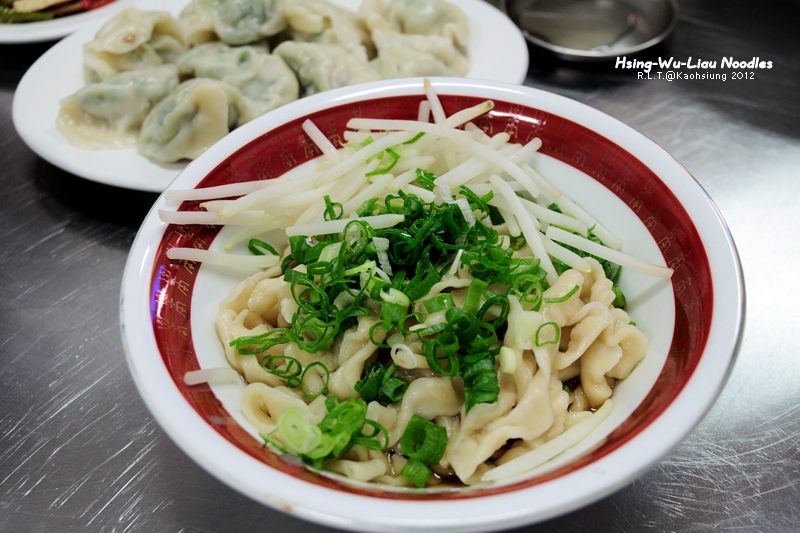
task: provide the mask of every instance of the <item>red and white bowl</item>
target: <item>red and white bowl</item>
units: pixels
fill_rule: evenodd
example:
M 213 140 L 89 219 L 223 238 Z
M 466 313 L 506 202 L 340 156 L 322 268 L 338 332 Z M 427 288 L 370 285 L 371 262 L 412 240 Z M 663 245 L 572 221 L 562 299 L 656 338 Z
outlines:
M 478 124 L 488 131 L 510 131 L 520 143 L 538 135 L 544 143 L 532 164 L 624 241 L 623 251 L 674 268 L 673 278 L 666 283 L 627 271 L 622 284 L 632 317 L 649 338 L 649 356 L 615 389 L 615 409 L 591 437 L 541 471 L 500 483 L 457 490 L 406 490 L 354 483 L 287 462 L 268 449 L 238 411 L 242 384 L 186 386 L 183 381 L 185 371 L 227 364 L 212 325 L 220 301 L 243 276 L 216 267 L 168 260 L 165 253 L 170 246 L 221 247 L 217 227 L 168 225 L 160 221 L 157 210 L 191 209 L 160 197 L 145 220 L 133 244 L 125 271 L 121 294 L 122 333 L 130 370 L 140 393 L 160 425 L 188 456 L 230 487 L 266 505 L 310 521 L 355 531 L 480 531 L 505 529 L 545 520 L 589 504 L 622 488 L 657 464 L 693 430 L 715 401 L 731 369 L 741 338 L 744 314 L 744 289 L 741 268 L 730 232 L 711 199 L 683 166 L 650 140 L 613 118 L 573 100 L 531 88 L 494 82 L 452 78 L 433 78 L 434 87 L 447 113 L 490 98 L 496 105 Z M 337 138 L 351 117 L 416 118 L 418 102 L 424 97 L 421 78 L 379 82 L 320 93 L 278 109 L 232 132 L 190 164 L 167 189 L 187 189 L 276 177 L 316 156 L 300 125 L 310 117 L 329 138 Z

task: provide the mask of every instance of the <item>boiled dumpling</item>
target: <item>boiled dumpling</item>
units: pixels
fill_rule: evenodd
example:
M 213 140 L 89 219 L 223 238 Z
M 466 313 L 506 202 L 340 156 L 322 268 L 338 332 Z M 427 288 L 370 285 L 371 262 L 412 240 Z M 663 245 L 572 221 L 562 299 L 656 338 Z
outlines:
M 282 10 L 287 23 L 292 40 L 299 41 L 335 44 L 362 53 L 361 48 L 371 56 L 373 52 L 369 33 L 355 12 L 341 7 L 326 0 L 282 0 Z
M 179 84 L 178 70 L 175 65 L 169 64 L 142 70 L 123 72 L 112 76 L 105 81 L 89 84 L 61 101 L 57 124 L 59 130 L 73 145 L 87 149 L 99 149 L 118 148 L 135 144 L 139 130 L 145 118 L 156 103 L 173 91 Z
M 234 45 L 250 44 L 278 34 L 286 28 L 286 22 L 281 11 L 280 0 L 192 0 L 191 4 L 184 9 L 181 17 L 192 23 L 191 28 L 193 42 L 201 42 L 194 39 L 210 40 L 202 35 L 212 31 L 223 42 Z
M 410 34 L 439 35 L 450 38 L 455 44 L 461 47 L 467 47 L 470 33 L 468 20 L 464 12 L 455 3 L 444 0 L 391 0 L 388 6 L 387 15 L 389 21 L 404 33 Z
M 388 19 L 388 7 L 385 0 L 362 0 L 358 10 L 358 16 L 365 28 L 370 32 L 377 30 L 390 31 L 400 31 L 399 28 L 392 26 Z
M 83 49 L 84 63 L 84 77 L 88 84 L 104 80 L 117 73 L 132 70 L 138 70 L 172 62 L 186 50 L 183 26 L 166 11 L 151 11 L 130 7 L 116 15 L 103 26 L 93 40 L 85 44 Z
M 208 77 L 216 79 L 220 79 L 244 69 L 250 68 L 256 61 L 258 57 L 267 53 L 266 48 L 248 45 L 238 46 L 232 46 L 219 41 L 213 41 L 196 45 L 177 59 L 176 63 L 182 76 L 201 77 Z
M 285 41 L 276 47 L 273 53 L 284 59 L 288 65 L 295 73 L 306 95 L 364 82 L 375 81 L 381 79 L 380 75 L 368 62 L 366 58 L 340 46 L 331 44 Z
M 233 129 L 303 96 L 342 87 L 389 78 L 467 74 L 464 46 L 467 37 L 466 18 L 454 0 L 362 0 L 358 13 L 329 0 L 189 0 L 175 17 L 168 11 L 129 7 L 110 19 L 83 48 L 83 68 L 86 87 L 62 101 L 56 126 L 71 143 L 84 148 L 109 148 L 135 144 L 142 156 L 168 163 L 193 159 Z
M 299 84 L 294 73 L 280 56 L 267 53 L 265 48 L 246 45 L 233 47 L 220 42 L 211 42 L 198 45 L 177 60 L 182 74 L 197 77 L 203 77 L 221 80 L 237 88 L 241 93 L 237 102 L 237 106 L 240 115 L 237 126 L 280 106 L 295 100 L 299 97 Z
M 470 68 L 467 58 L 458 50 L 449 38 L 435 35 L 415 35 L 377 30 L 372 33 L 379 57 L 373 63 L 384 78 L 394 78 L 424 76 L 465 76 Z
M 239 119 L 236 104 L 239 94 L 237 89 L 222 81 L 205 78 L 196 78 L 184 82 L 174 91 L 156 105 L 147 116 L 142 126 L 137 145 L 139 152 L 145 156 L 160 162 L 175 162 L 186 159 L 194 159 L 233 129 Z
M 219 40 L 214 28 L 214 17 L 212 11 L 194 0 L 181 10 L 178 17 L 184 28 L 185 40 L 190 47 L 200 43 Z
M 378 30 L 391 31 L 406 34 L 429 35 L 436 35 L 449 38 L 460 49 L 465 50 L 470 36 L 469 23 L 465 13 L 458 6 L 456 2 L 448 2 L 444 0 L 391 0 L 387 3 L 383 0 L 363 0 L 359 10 L 359 16 L 370 32 Z
M 237 126 L 245 123 L 265 113 L 295 100 L 299 98 L 300 86 L 297 78 L 294 73 L 280 56 L 269 54 L 265 54 L 258 57 L 250 67 L 225 77 L 224 81 L 239 89 L 241 95 L 237 104 L 240 116 Z

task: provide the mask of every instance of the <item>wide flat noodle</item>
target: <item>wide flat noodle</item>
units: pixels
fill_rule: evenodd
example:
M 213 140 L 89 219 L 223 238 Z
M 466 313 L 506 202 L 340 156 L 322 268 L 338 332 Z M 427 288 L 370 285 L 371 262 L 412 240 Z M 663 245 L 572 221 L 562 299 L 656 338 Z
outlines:
M 420 106 L 419 115 L 434 122 L 351 119 L 350 145 L 333 153 L 328 142 L 318 141 L 323 158 L 241 195 L 226 193 L 226 187 L 215 189 L 223 199 L 204 202 L 207 213 L 181 212 L 182 223 L 213 223 L 207 215 L 239 222 L 257 236 L 263 215 L 285 222 L 283 236 L 274 243 L 280 265 L 243 280 L 221 303 L 215 326 L 229 362 L 248 383 L 242 411 L 261 433 L 273 430 L 280 413 L 299 406 L 304 419 L 319 421 L 339 404 L 362 398 L 364 380 L 375 362 L 385 371 L 380 388 L 392 378 L 407 387 L 401 398 L 375 395 L 368 398 L 363 437 L 380 439 L 381 451 L 359 442 L 325 461 L 320 467 L 360 481 L 405 486 L 412 484 L 402 473 L 411 456 L 403 449 L 406 430 L 419 418 L 444 428 L 448 442 L 427 483 L 469 485 L 520 475 L 562 454 L 596 428 L 608 414 L 617 381 L 628 378 L 647 353 L 647 339 L 623 309 L 617 308 L 618 290 L 606 274 L 614 268 L 549 241 L 550 230 L 571 217 L 571 213 L 549 214 L 546 195 L 558 191 L 514 154 L 532 154 L 542 143 L 512 144 L 508 135 L 488 136 L 471 121 L 494 106 L 483 104 L 446 116 L 430 84 L 424 85 L 427 106 Z M 412 212 L 394 213 L 388 208 L 413 196 L 415 203 L 449 207 L 453 223 L 491 235 L 496 248 L 468 248 L 463 241 L 450 244 L 427 277 L 415 270 L 438 252 L 427 251 L 417 264 L 401 255 L 415 253 L 418 242 L 405 241 L 401 251 L 387 249 L 391 232 L 414 232 L 402 225 Z M 469 306 L 482 327 L 497 322 L 491 348 L 458 356 L 472 374 L 447 373 L 447 352 L 425 340 L 448 326 Z M 257 354 L 241 354 L 229 344 L 236 339 L 269 333 L 278 327 L 286 337 Z M 510 291 L 512 273 L 486 281 L 485 272 L 506 259 L 542 284 Z M 498 397 L 471 402 L 470 378 L 485 377 L 499 388 Z M 370 248 L 371 259 L 352 264 L 343 262 L 358 244 Z M 291 361 L 305 371 L 292 382 L 276 370 Z M 591 232 L 582 220 L 567 224 L 582 240 Z M 393 279 L 392 269 L 410 264 L 404 279 Z M 452 332 L 451 345 L 478 341 Z M 313 245 L 326 243 L 309 259 L 299 260 Z M 325 302 L 324 311 L 305 315 L 315 302 Z M 348 289 L 336 292 L 327 282 L 331 279 Z M 306 125 L 312 139 L 321 129 Z M 293 329 L 307 320 L 310 328 Z

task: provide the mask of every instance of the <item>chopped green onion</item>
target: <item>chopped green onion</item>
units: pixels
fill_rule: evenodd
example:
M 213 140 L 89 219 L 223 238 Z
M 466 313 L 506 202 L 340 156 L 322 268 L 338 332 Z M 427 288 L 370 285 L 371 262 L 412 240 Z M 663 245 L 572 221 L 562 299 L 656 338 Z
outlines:
M 442 293 L 424 301 L 423 304 L 426 311 L 430 314 L 452 307 L 455 305 L 451 294 L 447 293 Z
M 398 160 L 400 159 L 400 155 L 395 151 L 390 148 L 388 148 L 383 152 L 389 156 L 389 161 L 385 161 L 385 158 L 382 158 L 382 164 L 377 168 L 373 171 L 365 173 L 365 177 L 371 177 L 377 175 L 385 174 L 389 172 L 396 165 Z
M 307 266 L 307 274 L 310 276 L 321 276 L 328 273 L 332 272 L 335 267 L 332 263 L 325 261 L 317 261 L 312 263 Z
M 536 331 L 534 337 L 534 342 L 535 346 L 539 347 L 550 344 L 554 344 L 558 345 L 560 342 L 560 334 L 561 332 L 559 326 L 554 322 L 546 322 L 539 326 Z M 550 329 L 550 338 L 545 338 L 548 332 Z
M 428 190 L 433 191 L 434 187 L 435 187 L 434 182 L 437 177 L 433 174 L 420 168 L 416 168 L 416 180 L 419 185 L 424 188 Z
M 408 457 L 415 458 L 428 464 L 438 463 L 442 459 L 447 443 L 446 429 L 415 414 L 410 419 L 400 442 L 402 453 Z
M 300 377 L 303 372 L 301 363 L 296 359 L 291 357 L 280 355 L 271 355 L 264 357 L 261 361 L 261 366 L 267 371 L 287 381 L 287 386 L 294 388 L 300 385 Z
M 516 370 L 516 354 L 512 348 L 506 346 L 502 346 L 500 350 L 498 357 L 500 365 L 501 372 L 508 374 L 513 374 Z
M 431 473 L 426 465 L 435 464 L 442 460 L 447 444 L 447 436 L 446 429 L 415 414 L 409 421 L 407 427 L 400 440 L 400 448 L 402 453 L 410 459 L 406 466 L 400 473 L 410 479 L 418 487 L 424 486 Z M 427 475 L 424 475 L 425 470 L 420 468 L 420 464 L 427 468 Z
M 319 254 L 318 261 L 323 262 L 327 262 L 332 263 L 338 259 L 340 251 L 342 244 L 341 242 L 335 242 L 327 245 L 323 247 Z
M 445 321 L 440 323 L 435 324 L 428 326 L 423 325 L 425 324 L 420 324 L 421 327 L 415 327 L 412 331 L 417 334 L 420 338 L 444 331 L 447 325 Z
M 387 331 L 402 321 L 406 316 L 408 308 L 401 304 L 390 302 L 384 302 L 381 307 L 381 317 L 384 327 Z
M 387 367 L 378 362 L 372 362 L 365 365 L 364 377 L 355 384 L 354 388 L 366 402 L 377 401 L 382 404 L 386 405 L 400 401 L 408 387 L 408 383 L 400 379 L 393 376 L 398 367 L 394 364 Z
M 320 361 L 313 361 L 304 368 L 300 377 L 300 389 L 306 397 L 312 400 L 322 394 L 326 394 L 328 390 L 328 383 L 330 379 L 330 372 L 326 365 L 325 365 Z M 320 390 L 314 393 L 309 393 L 305 386 L 308 370 L 314 367 L 322 367 L 325 377 L 323 381 L 323 385 Z
M 361 445 L 373 450 L 379 451 L 389 447 L 389 434 L 385 427 L 380 424 L 379 423 L 369 419 L 365 419 L 365 426 L 373 429 L 372 432 L 367 434 L 360 433 L 352 437 L 352 441 L 353 445 Z M 374 437 L 380 436 L 384 437 L 382 440 L 378 440 Z
M 471 282 L 467 290 L 464 306 L 465 313 L 475 313 L 479 310 L 481 298 L 488 287 L 488 283 L 480 279 L 476 278 L 471 281 Z
M 276 422 L 276 430 L 264 441 L 282 450 L 297 456 L 314 468 L 321 469 L 324 461 L 329 458 L 342 457 L 353 445 L 364 445 L 372 449 L 380 450 L 388 446 L 388 431 L 376 422 L 366 419 L 367 404 L 362 400 L 351 398 L 343 402 L 326 401 L 328 413 L 319 424 L 314 425 L 310 422 L 308 412 L 300 407 L 291 407 L 281 413 Z M 371 433 L 362 434 L 364 426 L 372 429 Z M 375 439 L 379 435 L 383 436 L 382 440 Z
M 263 334 L 254 336 L 245 336 L 235 339 L 228 344 L 232 347 L 235 347 L 240 354 L 245 355 L 253 355 L 262 353 L 276 345 L 291 342 L 294 337 L 291 329 L 287 328 L 275 328 Z
M 408 383 L 398 378 L 391 377 L 391 374 L 388 370 L 381 388 L 381 391 L 387 399 L 387 403 L 395 403 L 401 400 L 408 387 Z M 394 368 L 389 367 L 393 373 Z
M 248 243 L 248 248 L 252 254 L 257 255 L 266 255 L 265 251 L 271 254 L 276 256 L 280 255 L 275 249 L 274 247 L 263 241 L 255 238 L 251 238 Z
M 404 291 L 411 300 L 415 301 L 426 295 L 437 282 L 440 281 L 440 275 L 432 266 L 429 260 L 422 260 L 417 266 L 415 276 L 408 283 Z
M 322 433 L 318 426 L 311 423 L 305 410 L 299 407 L 292 407 L 283 411 L 277 420 L 276 432 L 280 437 L 280 442 L 283 449 L 290 453 L 301 457 L 306 456 L 314 456 L 318 454 L 322 445 Z
M 399 290 L 391 287 L 386 291 L 381 291 L 380 294 L 381 297 L 385 303 L 393 303 L 402 306 L 407 307 L 412 303 L 408 296 Z
M 418 488 L 423 488 L 432 474 L 431 469 L 423 462 L 415 458 L 410 458 L 406 463 L 401 470 L 401 475 L 408 479 Z
M 323 215 L 325 220 L 332 220 L 341 219 L 343 212 L 343 208 L 342 203 L 332 202 L 329 195 L 324 195 L 325 209 Z
M 453 336 L 446 336 L 447 332 L 443 330 L 438 337 L 424 342 L 423 349 L 429 367 L 434 371 L 446 377 L 454 377 L 458 375 L 459 365 L 456 353 L 458 346 L 457 339 Z M 449 343 L 445 339 L 450 341 Z
M 339 404 L 327 414 L 319 424 L 319 428 L 325 433 L 332 435 L 343 435 L 349 438 L 336 438 L 337 442 L 332 452 L 334 456 L 340 456 L 347 450 L 352 436 L 361 430 L 364 424 L 367 406 L 363 401 L 355 401 L 353 398 Z
M 486 353 L 466 357 L 462 360 L 461 373 L 464 381 L 465 409 L 468 413 L 471 408 L 480 403 L 493 403 L 497 399 L 500 389 L 498 377 L 494 367 L 494 357 L 492 353 Z
M 612 291 L 615 295 L 615 299 L 613 300 L 612 305 L 617 308 L 624 308 L 627 303 L 626 298 L 620 288 L 616 285 L 612 285 Z
M 561 303 L 565 302 L 571 298 L 579 289 L 579 285 L 575 285 L 569 292 L 564 295 L 560 297 L 550 298 L 544 298 L 544 303 Z
M 418 140 L 425 135 L 425 132 L 421 132 L 419 133 L 409 140 L 404 142 L 403 144 L 412 144 L 414 143 Z
M 371 401 L 375 399 L 380 391 L 384 374 L 387 369 L 380 363 L 376 362 L 372 362 L 365 365 L 364 373 L 364 377 L 354 384 L 354 390 L 360 394 L 367 402 Z

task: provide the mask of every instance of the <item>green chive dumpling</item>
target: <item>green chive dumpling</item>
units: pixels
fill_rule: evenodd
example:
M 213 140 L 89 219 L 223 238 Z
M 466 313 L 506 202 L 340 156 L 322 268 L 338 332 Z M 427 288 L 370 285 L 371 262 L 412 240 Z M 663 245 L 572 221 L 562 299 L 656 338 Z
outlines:
M 177 89 L 159 102 L 151 111 L 145 119 L 137 142 L 139 153 L 158 162 L 169 163 L 194 159 L 233 129 L 238 121 L 239 115 L 236 103 L 240 94 L 236 88 L 224 82 L 207 78 L 194 78 L 180 84 Z
M 199 3 L 193 0 L 180 11 L 177 19 L 183 24 L 186 42 L 190 47 L 200 43 L 211 41 L 216 41 L 219 39 L 214 29 L 214 17 L 212 11 Z
M 369 33 L 355 12 L 332 3 L 327 0 L 282 0 L 282 9 L 288 25 L 288 33 L 294 41 L 336 44 L 348 49 L 364 49 L 370 56 L 374 55 Z
M 281 57 L 268 53 L 264 47 L 246 45 L 234 47 L 221 42 L 208 42 L 196 46 L 180 58 L 177 63 L 183 75 L 218 79 L 236 87 L 241 93 L 236 104 L 240 114 L 237 126 L 247 122 L 271 110 L 298 99 L 300 89 L 297 77 Z
M 109 149 L 135 145 L 141 125 L 155 104 L 172 92 L 179 84 L 178 68 L 174 65 L 168 64 L 146 69 L 122 72 L 114 75 L 103 81 L 89 84 L 61 101 L 56 124 L 58 129 L 71 144 L 84 149 Z
M 190 33 L 192 42 L 209 39 L 207 34 L 211 31 L 223 42 L 233 45 L 251 44 L 275 35 L 286 29 L 286 23 L 281 10 L 280 0 L 192 0 L 191 4 L 185 8 L 180 17 L 192 23 Z
M 447 37 L 461 50 L 466 50 L 470 36 L 469 22 L 466 15 L 455 1 L 449 2 L 445 0 L 388 0 L 363 0 L 359 10 L 359 16 L 369 31 L 381 30 L 398 32 L 403 34 L 432 35 Z
M 213 41 L 196 45 L 176 59 L 176 63 L 182 76 L 207 77 L 217 79 L 222 79 L 227 76 L 234 74 L 240 70 L 250 68 L 256 61 L 259 56 L 267 54 L 267 49 L 259 46 L 244 45 L 240 46 L 232 46 L 220 41 Z
M 466 15 L 456 2 L 449 2 L 445 0 L 390 0 L 388 7 L 387 15 L 389 21 L 400 29 L 401 33 L 411 34 L 438 35 L 450 38 L 459 47 L 466 48 L 470 37 L 469 24 Z
M 110 19 L 99 31 L 93 40 L 83 46 L 84 70 L 84 78 L 87 83 L 102 81 L 117 73 L 132 70 L 139 70 L 172 62 L 187 49 L 184 38 L 184 29 L 180 22 L 165 11 L 152 11 L 129 7 Z
M 421 76 L 465 76 L 469 70 L 469 63 L 465 55 L 460 52 L 449 38 L 437 35 L 403 34 L 389 31 L 375 30 L 372 35 L 378 52 L 378 57 L 373 62 L 381 75 L 386 79 Z
M 332 89 L 364 82 L 380 80 L 381 76 L 368 62 L 365 55 L 354 53 L 353 51 L 334 44 L 288 41 L 284 41 L 275 48 L 273 53 L 284 59 L 287 64 L 295 73 L 304 91 L 304 96 Z

